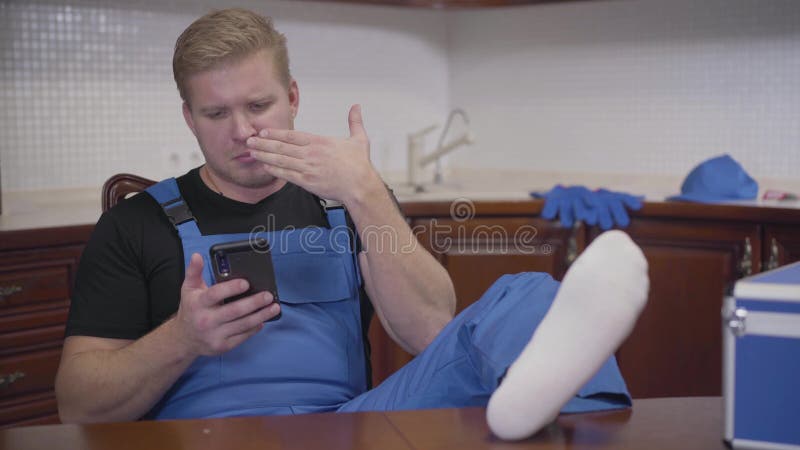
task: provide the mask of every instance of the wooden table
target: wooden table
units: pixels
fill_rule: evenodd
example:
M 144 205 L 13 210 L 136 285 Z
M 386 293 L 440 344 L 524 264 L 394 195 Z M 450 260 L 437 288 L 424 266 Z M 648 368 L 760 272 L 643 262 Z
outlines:
M 487 449 L 593 449 L 702 450 L 725 449 L 722 439 L 722 400 L 718 397 L 697 397 L 636 400 L 632 410 L 604 413 L 565 415 L 530 439 L 513 443 L 503 442 L 492 436 L 487 427 L 484 408 L 444 409 L 377 413 L 330 413 L 299 416 L 258 417 L 80 425 L 59 425 L 24 427 L 0 430 L 0 450 L 40 449 L 113 449 L 117 450 L 202 449 L 244 450 L 297 449 L 305 450 L 372 449 L 386 450 Z

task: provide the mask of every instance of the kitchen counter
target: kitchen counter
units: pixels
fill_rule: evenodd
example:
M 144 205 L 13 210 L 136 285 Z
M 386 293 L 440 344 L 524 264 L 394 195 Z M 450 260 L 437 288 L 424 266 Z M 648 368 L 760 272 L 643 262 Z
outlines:
M 0 232 L 31 229 L 93 224 L 99 219 L 101 212 L 101 188 L 91 188 L 29 191 L 3 192 L 3 212 L 0 216 Z
M 653 175 L 585 173 L 570 173 L 500 170 L 456 169 L 445 175 L 445 182 L 440 186 L 429 183 L 423 183 L 423 192 L 418 192 L 402 180 L 404 175 L 398 173 L 388 174 L 385 178 L 400 202 L 421 202 L 430 201 L 441 202 L 464 198 L 475 201 L 516 201 L 529 200 L 531 191 L 546 192 L 556 184 L 569 185 L 583 185 L 592 189 L 603 188 L 644 196 L 647 202 L 666 202 L 666 198 L 679 194 L 683 177 Z M 800 209 L 800 200 L 783 201 L 759 200 L 767 189 L 778 189 L 800 194 L 800 180 L 773 179 L 760 181 L 759 199 L 755 200 L 724 202 L 726 204 L 745 206 Z
M 461 169 L 452 171 L 445 176 L 446 182 L 441 186 L 423 185 L 424 192 L 419 192 L 401 181 L 392 181 L 402 179 L 401 174 L 386 174 L 385 179 L 401 203 L 441 203 L 464 199 L 474 202 L 522 202 L 530 200 L 529 191 L 546 191 L 556 184 L 572 185 L 579 184 L 592 188 L 606 187 L 615 190 L 644 195 L 646 201 L 653 203 L 665 203 L 665 198 L 678 193 L 681 179 L 673 177 L 617 174 L 573 174 L 523 171 Z M 78 225 L 94 224 L 101 214 L 100 187 L 71 189 L 5 192 L 3 196 L 3 213 L 0 217 L 0 232 L 7 231 Z M 800 201 L 751 200 L 727 202 L 728 205 L 790 209 L 800 209 Z M 800 181 L 788 180 L 761 181 L 762 190 L 776 188 L 800 193 Z

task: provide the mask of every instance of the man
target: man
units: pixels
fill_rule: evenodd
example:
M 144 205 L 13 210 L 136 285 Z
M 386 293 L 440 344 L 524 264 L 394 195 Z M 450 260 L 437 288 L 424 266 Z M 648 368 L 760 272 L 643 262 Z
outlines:
M 285 40 L 265 17 L 235 8 L 208 14 L 186 29 L 177 42 L 172 67 L 183 102 L 183 114 L 207 162 L 174 181 L 168 180 L 104 213 L 81 259 L 56 386 L 60 416 L 64 422 L 122 421 L 143 418 L 176 418 L 485 404 L 539 321 L 527 313 L 544 315 L 558 285 L 541 277 L 519 280 L 517 289 L 548 296 L 546 303 L 510 307 L 502 318 L 484 300 L 454 322 L 455 292 L 446 271 L 418 244 L 369 159 L 369 144 L 359 105 L 349 112 L 350 136 L 341 140 L 293 130 L 299 103 L 299 89 L 289 70 Z M 269 239 L 289 242 L 287 249 L 272 248 L 281 303 L 261 292 L 227 304 L 224 300 L 247 291 L 248 283 L 240 279 L 211 285 L 207 259 L 209 245 L 243 238 L 270 221 Z M 366 333 L 372 306 L 391 338 L 414 355 L 424 351 L 436 337 L 436 350 L 429 349 L 397 378 L 366 394 Z M 320 255 L 304 251 L 302 230 L 320 231 L 328 241 L 337 241 L 347 224 L 358 232 L 357 256 L 327 244 Z M 617 396 L 602 407 L 620 407 L 630 402 L 612 359 L 603 368 L 615 382 L 585 395 Z M 466 328 L 508 320 L 509 328 L 490 340 L 461 343 Z M 556 414 L 614 349 L 603 348 L 595 368 L 577 385 L 567 388 L 556 402 Z M 318 198 L 340 200 L 353 222 L 345 221 L 343 210 L 324 210 Z M 510 339 L 513 343 L 489 351 L 485 363 L 476 349 Z M 422 376 L 434 367 L 441 378 L 433 381 Z M 378 228 L 393 233 L 369 233 Z M 618 345 L 616 337 L 603 345 Z M 175 205 L 187 205 L 178 214 Z

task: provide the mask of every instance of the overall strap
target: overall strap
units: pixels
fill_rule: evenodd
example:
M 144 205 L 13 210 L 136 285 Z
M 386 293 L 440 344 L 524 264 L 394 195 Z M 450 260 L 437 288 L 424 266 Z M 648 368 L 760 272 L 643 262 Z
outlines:
M 345 210 L 343 206 L 336 206 L 334 207 L 327 207 L 325 210 L 328 222 L 331 228 L 343 227 L 347 226 Z
M 346 218 L 346 211 L 343 205 L 325 208 L 327 219 L 331 229 L 346 229 L 351 238 L 350 243 L 353 260 L 358 286 L 361 286 L 362 282 L 359 263 L 357 254 L 355 250 L 355 243 L 358 238 L 354 229 L 352 229 L 348 226 Z
M 181 239 L 188 237 L 197 237 L 202 236 L 200 232 L 195 219 L 187 204 L 182 197 L 175 178 L 168 178 L 146 189 L 146 192 L 152 196 L 159 204 L 170 221 L 178 232 Z

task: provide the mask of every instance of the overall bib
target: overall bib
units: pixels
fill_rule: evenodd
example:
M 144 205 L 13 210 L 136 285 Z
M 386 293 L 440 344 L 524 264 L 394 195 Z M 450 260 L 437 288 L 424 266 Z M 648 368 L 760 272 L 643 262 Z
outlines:
M 146 191 L 156 199 L 177 229 L 183 246 L 185 267 L 189 264 L 192 253 L 198 253 L 204 257 L 203 277 L 208 287 L 213 284 L 209 248 L 218 243 L 263 238 L 270 244 L 282 314 L 279 320 L 266 323 L 261 331 L 237 347 L 221 355 L 198 357 L 147 416 L 154 419 L 289 414 L 332 410 L 367 390 L 366 365 L 361 323 L 359 291 L 360 277 L 349 228 L 346 223 L 344 208 L 330 209 L 326 212 L 330 228 L 313 227 L 278 231 L 202 236 L 173 178 L 149 187 Z

